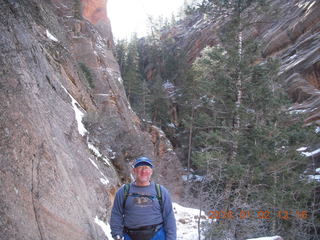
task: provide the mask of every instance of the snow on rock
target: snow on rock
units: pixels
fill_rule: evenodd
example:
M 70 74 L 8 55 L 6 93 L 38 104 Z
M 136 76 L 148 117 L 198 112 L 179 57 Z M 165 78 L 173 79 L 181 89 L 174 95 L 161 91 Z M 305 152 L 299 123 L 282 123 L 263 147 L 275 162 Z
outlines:
M 302 109 L 298 110 L 293 110 L 289 111 L 289 114 L 293 115 L 294 114 L 300 114 L 305 113 L 309 111 L 309 109 L 305 109 L 301 110 Z
M 109 180 L 108 179 L 102 172 L 99 168 L 97 164 L 90 158 L 89 159 L 90 161 L 93 165 L 100 173 L 103 177 L 104 178 L 100 178 L 100 182 L 105 185 L 108 185 L 109 184 Z
M 167 126 L 172 128 L 176 128 L 175 124 L 173 123 L 168 123 Z
M 171 82 L 167 80 L 164 84 L 163 82 L 163 87 L 166 89 L 171 89 L 176 87 L 172 84 L 174 83 L 171 83 Z
M 307 150 L 307 147 L 302 147 L 298 149 L 295 151 L 302 152 L 304 151 Z
M 96 163 L 90 158 L 89 159 L 91 163 L 92 163 L 95 168 L 99 170 L 99 169 Z
M 73 98 L 72 99 L 72 105 L 74 109 L 75 113 L 75 115 L 77 122 L 78 126 L 78 130 L 81 136 L 83 136 L 88 132 L 84 126 L 83 122 L 82 124 L 82 119 L 84 115 L 84 113 L 77 107 L 80 106 L 77 101 Z
M 83 123 L 82 124 L 83 115 L 84 117 L 84 112 L 86 112 L 80 105 L 72 96 L 68 91 L 62 84 L 61 86 L 64 90 L 70 97 L 72 100 L 72 105 L 75 113 L 75 117 L 78 125 L 78 130 L 81 136 L 83 136 L 88 132 L 85 127 Z M 81 110 L 79 109 L 81 108 Z
M 320 153 L 320 148 L 311 152 L 303 152 L 301 153 L 307 157 L 310 157 L 315 155 L 319 153 Z
M 308 175 L 309 182 L 314 181 L 312 180 L 319 182 L 320 182 L 320 175 Z
M 174 209 L 177 226 L 177 240 L 193 240 L 198 239 L 198 229 L 199 211 L 198 209 L 188 208 L 182 206 L 176 203 L 173 203 L 173 209 Z M 201 223 L 205 221 L 207 221 L 207 219 L 206 215 L 202 212 L 200 218 Z M 201 238 L 204 239 L 203 235 Z
M 58 42 L 58 39 L 55 37 L 46 29 L 46 36 L 51 40 L 55 42 Z
M 266 237 L 256 238 L 246 239 L 249 240 L 283 240 L 283 238 L 279 236 L 274 236 L 270 237 Z
M 107 150 L 110 154 L 112 156 L 108 156 L 112 159 L 115 159 L 116 155 L 116 152 L 113 152 L 112 149 L 108 148 L 107 149 Z
M 108 185 L 109 184 L 109 180 L 106 178 L 100 178 L 100 182 L 105 185 Z
M 110 167 L 111 166 L 109 162 L 109 159 L 101 154 L 99 150 L 94 145 L 89 142 L 87 142 L 88 146 L 89 149 L 93 152 L 96 157 L 101 158 L 104 163 Z
M 105 234 L 105 235 L 107 238 L 108 239 L 113 239 L 111 235 L 111 232 L 110 225 L 106 223 L 101 220 L 96 216 L 95 219 L 94 218 L 96 224 L 100 226 Z

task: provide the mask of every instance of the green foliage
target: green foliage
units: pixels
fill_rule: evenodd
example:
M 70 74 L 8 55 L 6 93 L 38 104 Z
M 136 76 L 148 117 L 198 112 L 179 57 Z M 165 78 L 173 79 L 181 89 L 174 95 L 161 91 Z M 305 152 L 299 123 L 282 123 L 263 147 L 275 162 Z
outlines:
M 126 57 L 127 52 L 128 44 L 126 40 L 117 40 L 115 47 L 115 55 L 120 68 L 120 72 L 123 73 L 125 71 Z
M 94 79 L 93 74 L 89 68 L 85 63 L 79 63 L 79 67 L 81 70 L 90 88 L 95 88 L 94 81 L 93 83 Z
M 82 11 L 81 0 L 74 0 L 74 9 L 73 7 L 74 11 L 74 17 L 77 19 L 82 19 Z
M 291 116 L 284 111 L 288 106 L 289 102 L 279 85 L 279 80 L 277 76 L 278 62 L 272 58 L 259 64 L 253 64 L 258 56 L 260 46 L 255 42 L 239 42 L 242 26 L 245 21 L 235 17 L 227 24 L 221 37 L 224 45 L 204 49 L 193 65 L 193 78 L 190 82 L 192 86 L 189 101 L 195 103 L 191 106 L 197 109 L 194 118 L 190 119 L 193 123 L 194 129 L 192 161 L 200 173 L 206 173 L 207 182 L 204 183 L 209 202 L 215 202 L 215 207 L 222 210 L 237 209 L 251 210 L 257 208 L 276 211 L 284 209 L 295 211 L 308 208 L 311 197 L 312 184 L 302 180 L 301 175 L 307 167 L 308 160 L 300 156 L 296 149 L 306 142 L 316 142 L 310 129 L 298 127 L 304 124 L 300 121 L 292 122 Z M 217 238 L 231 234 L 245 238 L 249 237 L 248 222 L 238 222 L 231 220 L 223 223 L 219 222 L 214 226 L 215 230 L 208 229 L 209 238 Z M 263 224 L 265 233 L 269 235 L 274 234 L 276 228 L 278 233 L 294 238 L 287 233 L 298 228 L 307 235 L 305 227 L 298 224 L 294 224 L 282 219 L 277 219 Z M 248 2 L 240 7 L 241 11 L 252 3 Z M 236 229 L 232 230 L 231 226 L 237 225 Z M 262 226 L 251 226 L 257 229 Z M 239 118 L 240 126 L 236 125 Z
M 171 23 L 164 19 L 150 19 L 150 36 L 140 40 L 135 37 L 129 42 L 119 41 L 116 46 L 116 53 L 121 70 L 127 95 L 133 108 L 139 115 L 152 120 L 156 125 L 165 126 L 170 120 L 169 108 L 170 102 L 162 85 L 168 80 L 181 87 L 182 96 L 176 99 L 179 109 L 179 128 L 184 138 L 192 130 L 191 160 L 193 168 L 207 177 L 202 186 L 206 197 L 207 208 L 214 207 L 221 210 L 232 210 L 236 209 L 251 210 L 263 209 L 275 212 L 281 210 L 310 210 L 311 194 L 314 185 L 306 181 L 301 177 L 308 163 L 307 159 L 298 154 L 296 149 L 307 143 L 318 142 L 311 128 L 302 128 L 302 122 L 292 118 L 285 110 L 291 103 L 281 88 L 278 73 L 279 62 L 275 59 L 265 59 L 259 62 L 261 49 L 260 43 L 251 40 L 241 41 L 241 34 L 249 24 L 249 19 L 243 19 L 241 13 L 254 4 L 260 9 L 263 5 L 262 1 L 213 1 L 206 0 L 190 8 L 190 14 L 209 13 L 216 15 L 228 13 L 230 21 L 224 25 L 219 37 L 222 44 L 205 48 L 190 70 L 183 53 L 178 50 L 174 51 L 175 40 L 169 37 L 161 38 L 161 34 L 167 31 Z M 233 220 L 220 221 L 207 230 L 208 239 L 218 239 L 222 236 L 241 239 L 252 237 L 252 229 L 265 235 L 282 234 L 293 240 L 296 233 L 303 237 L 308 236 L 308 223 L 304 223 L 274 218 L 273 220 L 258 223 L 254 220 L 239 221 Z
M 117 60 L 119 64 L 126 92 L 126 94 L 133 109 L 141 118 L 150 120 L 150 106 L 152 101 L 150 88 L 147 83 L 146 78 L 143 67 L 141 65 L 143 60 L 143 56 L 140 50 L 139 41 L 136 34 L 134 34 L 129 42 L 122 40 L 118 40 L 116 44 L 115 52 Z

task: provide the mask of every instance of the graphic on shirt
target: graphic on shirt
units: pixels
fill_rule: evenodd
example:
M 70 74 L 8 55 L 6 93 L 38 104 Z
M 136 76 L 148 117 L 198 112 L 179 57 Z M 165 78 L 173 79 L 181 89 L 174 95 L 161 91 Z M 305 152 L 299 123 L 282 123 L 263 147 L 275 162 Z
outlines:
M 140 207 L 143 207 L 152 206 L 154 199 L 156 199 L 156 197 L 151 195 L 149 195 L 143 192 L 139 192 L 137 193 L 133 193 L 129 194 L 130 196 L 134 198 L 134 203 Z

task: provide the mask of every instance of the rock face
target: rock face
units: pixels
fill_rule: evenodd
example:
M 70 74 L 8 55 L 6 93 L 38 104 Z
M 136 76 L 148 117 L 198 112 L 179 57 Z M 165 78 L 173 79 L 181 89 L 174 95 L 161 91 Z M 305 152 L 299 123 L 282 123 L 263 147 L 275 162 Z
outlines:
M 0 27 L 0 69 L 1 73 L 0 90 L 0 229 L 1 239 L 41 240 L 50 239 L 65 240 L 111 239 L 101 226 L 108 227 L 108 219 L 113 198 L 118 187 L 124 181 L 130 180 L 129 163 L 136 157 L 144 155 L 154 158 L 159 169 L 156 178 L 160 183 L 167 185 L 175 197 L 179 196 L 181 189 L 179 174 L 180 165 L 174 153 L 170 150 L 171 146 L 159 130 L 140 121 L 130 107 L 124 91 L 118 66 L 112 54 L 113 41 L 110 26 L 107 18 L 105 0 L 61 0 L 41 1 L 3 0 L 1 4 Z M 167 174 L 167 167 L 174 173 Z

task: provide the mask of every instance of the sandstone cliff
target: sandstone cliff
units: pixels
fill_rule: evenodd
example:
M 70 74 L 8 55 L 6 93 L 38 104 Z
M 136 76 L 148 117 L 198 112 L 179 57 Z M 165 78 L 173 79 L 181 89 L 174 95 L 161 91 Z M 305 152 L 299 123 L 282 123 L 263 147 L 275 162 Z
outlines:
M 131 161 L 138 156 L 145 155 L 155 159 L 158 167 L 155 178 L 161 183 L 170 183 L 169 187 L 175 197 L 179 195 L 181 184 L 179 178 L 180 165 L 165 135 L 157 128 L 141 121 L 131 109 L 125 94 L 119 69 L 112 52 L 113 42 L 111 30 L 106 10 L 106 0 L 61 0 L 43 1 L 3 0 L 0 4 L 1 11 L 0 64 L 1 73 L 0 94 L 0 229 L 1 239 L 11 240 L 64 239 L 71 240 L 106 239 L 106 234 L 103 230 L 107 223 L 114 194 L 122 182 L 130 180 L 129 166 Z

